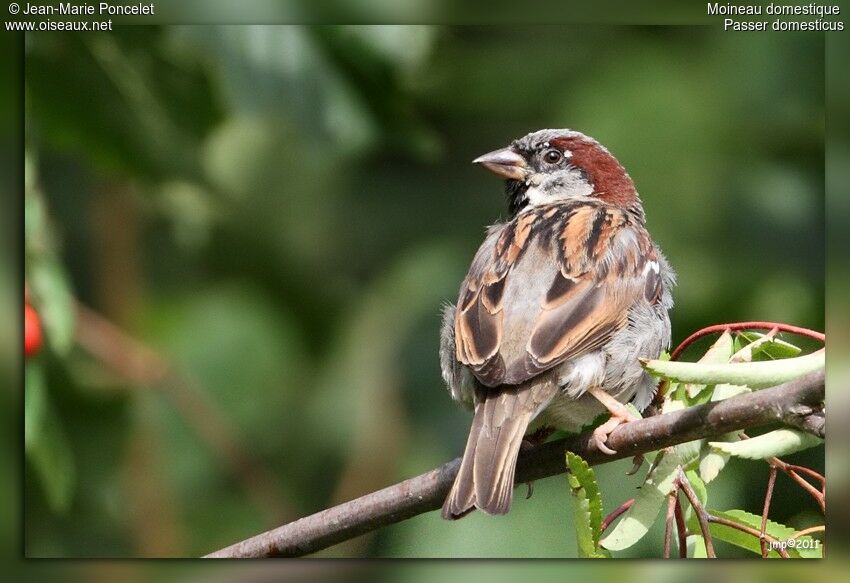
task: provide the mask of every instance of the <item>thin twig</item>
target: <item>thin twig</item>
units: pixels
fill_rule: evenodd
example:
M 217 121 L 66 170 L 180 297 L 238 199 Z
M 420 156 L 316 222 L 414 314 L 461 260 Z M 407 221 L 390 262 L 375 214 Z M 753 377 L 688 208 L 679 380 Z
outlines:
M 691 505 L 698 520 L 706 549 L 707 558 L 717 558 L 714 550 L 713 541 L 709 525 L 709 516 L 692 487 L 681 466 L 678 471 L 678 481 L 681 488 Z
M 825 497 L 820 492 L 793 470 L 786 470 L 785 473 L 807 491 L 811 494 L 813 498 L 817 501 L 823 512 L 825 512 Z
M 789 470 L 799 473 L 805 474 L 817 480 L 823 485 L 826 481 L 824 476 L 818 472 L 810 468 L 793 464 L 790 464 L 783 462 Z
M 708 522 L 723 525 L 751 535 L 760 540 L 761 533 L 756 529 L 740 523 L 721 517 L 715 516 L 710 514 L 706 514 L 706 518 Z M 784 558 L 789 558 L 788 552 L 784 550 L 777 539 L 769 535 L 765 534 L 764 536 L 767 541 L 774 544 L 776 551 Z
M 611 524 L 615 520 L 624 513 L 634 504 L 635 500 L 633 497 L 622 504 L 616 509 L 606 516 L 603 520 L 601 524 L 601 533 L 604 533 Z
M 762 518 L 760 529 L 760 547 L 762 558 L 768 558 L 768 550 L 765 538 L 769 512 L 777 473 L 777 469 L 775 465 L 771 465 L 764 503 L 763 507 Z
M 776 457 L 771 457 L 766 459 L 767 463 L 773 468 L 779 469 L 812 495 L 821 508 L 821 511 L 825 513 L 825 493 L 826 481 L 824 476 L 812 469 L 802 466 L 787 463 Z M 797 473 L 803 473 L 819 481 L 821 485 L 820 491 L 815 488 Z M 739 434 L 740 439 L 749 439 L 749 437 L 743 430 Z
M 806 467 L 789 464 L 776 457 L 773 457 L 766 460 L 772 465 L 776 467 L 793 480 L 811 495 L 818 504 L 822 512 L 825 513 L 825 478 L 817 472 Z M 804 473 L 821 482 L 821 491 L 813 486 L 798 473 Z
M 824 397 L 824 372 L 818 371 L 778 386 L 661 415 L 646 418 L 620 425 L 609 435 L 608 445 L 618 453 L 611 455 L 604 454 L 595 447 L 591 431 L 575 437 L 551 441 L 525 451 L 521 451 L 516 470 L 515 482 L 519 484 L 561 474 L 565 471 L 564 458 L 566 451 L 572 451 L 594 466 L 686 442 L 720 435 L 743 428 L 763 426 L 779 421 L 787 408 L 802 404 L 820 403 Z M 309 554 L 343 541 L 428 511 L 440 508 L 456 476 L 460 463 L 458 458 L 424 474 L 249 538 L 213 553 L 209 557 L 240 557 L 299 556 Z
M 678 485 L 676 481 L 674 481 L 673 489 L 668 495 L 668 501 L 665 524 L 664 546 L 663 551 L 663 558 L 669 559 L 672 540 L 672 533 L 674 525 L 675 515 L 675 510 L 678 493 Z
M 678 538 L 679 554 L 680 558 L 684 559 L 687 558 L 687 528 L 685 523 L 684 514 L 678 493 L 675 500 L 675 516 Z
M 825 525 L 818 525 L 801 530 L 797 532 L 790 536 L 788 540 L 794 540 L 800 537 L 816 532 L 825 532 L 826 528 Z

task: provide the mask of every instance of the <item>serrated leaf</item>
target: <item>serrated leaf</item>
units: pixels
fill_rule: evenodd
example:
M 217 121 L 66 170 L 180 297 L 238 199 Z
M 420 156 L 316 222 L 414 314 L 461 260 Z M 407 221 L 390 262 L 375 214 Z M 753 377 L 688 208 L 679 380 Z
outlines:
M 601 524 L 603 519 L 601 494 L 592 468 L 578 455 L 568 451 L 566 458 L 567 467 L 569 471 L 567 475 L 574 501 L 574 519 L 579 555 L 583 557 L 602 557 L 608 554 L 598 548 L 598 543 L 601 532 Z
M 782 428 L 752 438 L 731 443 L 720 441 L 709 442 L 710 447 L 722 453 L 748 459 L 762 459 L 787 455 L 806 449 L 818 446 L 823 443 L 823 439 L 795 429 Z
M 644 537 L 656 519 L 660 510 L 665 503 L 666 497 L 672 490 L 672 485 L 677 473 L 680 461 L 675 451 L 667 451 L 649 473 L 634 503 L 626 512 L 610 534 L 600 541 L 601 546 L 610 550 L 623 550 L 630 547 Z
M 813 353 L 797 357 L 771 361 L 742 363 L 693 363 L 673 361 L 650 360 L 644 363 L 645 369 L 653 375 L 679 382 L 709 385 L 725 383 L 736 385 L 746 385 L 752 388 L 773 386 L 824 368 L 825 361 L 823 348 Z
M 578 555 L 584 558 L 592 557 L 596 551 L 591 524 L 589 501 L 584 495 L 578 494 L 573 489 L 573 524 L 575 529 Z
M 732 527 L 715 523 L 710 523 L 709 528 L 713 538 L 726 542 L 760 555 L 761 549 L 759 539 L 751 534 L 743 532 Z M 762 517 L 742 510 L 732 510 L 726 511 L 706 510 L 711 515 L 722 518 L 760 530 Z M 785 547 L 791 558 L 820 558 L 822 554 L 821 550 L 813 548 L 816 543 L 810 536 L 799 537 L 799 545 Z M 794 529 L 768 519 L 766 524 L 765 533 L 780 542 L 787 542 L 794 533 Z M 698 530 L 699 526 L 695 516 L 688 518 L 688 528 L 692 530 Z M 777 559 L 780 555 L 777 551 L 769 550 L 768 557 Z M 798 546 L 805 546 L 808 548 L 798 548 Z
M 26 455 L 37 475 L 50 508 L 55 512 L 61 513 L 67 510 L 71 501 L 75 484 L 75 467 L 72 453 L 58 417 L 52 409 L 45 393 L 41 426 L 37 434 L 32 437 L 26 449 Z
M 773 338 L 759 345 L 758 350 L 753 356 L 762 355 L 771 359 L 782 359 L 795 357 L 801 353 L 802 349 L 793 344 L 774 336 Z M 753 342 L 766 337 L 766 334 L 751 331 L 739 332 L 739 336 L 749 342 Z

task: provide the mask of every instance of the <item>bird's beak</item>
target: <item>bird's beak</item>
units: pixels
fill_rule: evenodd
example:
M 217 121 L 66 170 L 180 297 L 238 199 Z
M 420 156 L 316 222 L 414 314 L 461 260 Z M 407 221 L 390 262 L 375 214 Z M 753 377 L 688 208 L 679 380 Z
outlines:
M 472 163 L 481 165 L 492 172 L 504 178 L 518 180 L 524 180 L 528 174 L 528 166 L 524 158 L 509 147 L 487 153 L 473 160 Z

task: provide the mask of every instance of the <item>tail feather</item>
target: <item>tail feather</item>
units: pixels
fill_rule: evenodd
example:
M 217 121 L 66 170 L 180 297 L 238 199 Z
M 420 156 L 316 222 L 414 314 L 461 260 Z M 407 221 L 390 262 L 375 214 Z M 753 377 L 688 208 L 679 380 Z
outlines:
M 464 515 L 474 508 L 478 508 L 490 514 L 506 514 L 511 508 L 516 462 L 523 437 L 530 422 L 551 399 L 558 389 L 553 382 L 535 380 L 535 384 L 502 387 L 498 389 L 481 389 L 477 391 L 474 417 L 461 465 L 452 488 L 443 506 L 442 517 L 453 520 Z

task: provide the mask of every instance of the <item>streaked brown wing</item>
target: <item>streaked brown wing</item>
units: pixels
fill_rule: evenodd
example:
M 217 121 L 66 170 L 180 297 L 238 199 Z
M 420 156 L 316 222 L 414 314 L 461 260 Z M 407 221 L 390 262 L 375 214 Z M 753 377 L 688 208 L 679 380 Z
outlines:
M 455 322 L 456 351 L 458 360 L 471 368 L 476 377 L 488 386 L 496 386 L 504 377 L 504 361 L 499 352 L 502 340 L 503 328 L 502 299 L 507 271 L 500 278 L 488 283 L 481 281 L 473 287 L 467 287 L 464 295 L 459 302 Z
M 626 322 L 628 311 L 638 297 L 635 286 L 625 282 L 609 283 L 605 281 L 598 283 L 591 277 L 574 284 L 574 291 L 566 296 L 558 303 L 541 309 L 528 342 L 527 351 L 521 370 L 510 371 L 506 380 L 519 379 L 537 374 L 569 359 L 576 358 L 601 348 Z M 642 292 L 642 284 L 638 291 Z
M 455 321 L 457 359 L 469 367 L 482 384 L 493 387 L 502 384 L 519 384 L 556 365 L 600 348 L 626 323 L 629 308 L 643 298 L 654 302 L 658 284 L 657 271 L 646 267 L 657 259 L 652 243 L 643 227 L 617 208 L 590 202 L 570 207 L 543 207 L 524 213 L 491 234 L 482 246 L 463 285 Z

